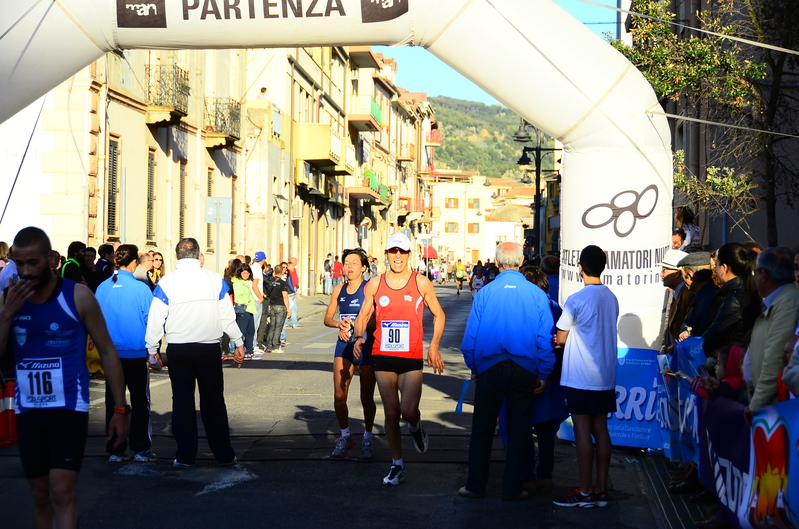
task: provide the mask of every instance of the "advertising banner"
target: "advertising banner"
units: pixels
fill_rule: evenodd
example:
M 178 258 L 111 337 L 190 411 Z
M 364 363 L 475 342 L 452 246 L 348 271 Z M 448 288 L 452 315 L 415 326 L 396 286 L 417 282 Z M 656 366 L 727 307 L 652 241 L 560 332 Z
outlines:
M 608 428 L 613 446 L 624 446 L 650 448 L 668 448 L 668 436 L 658 421 L 658 408 L 659 404 L 658 391 L 660 372 L 655 351 L 647 349 L 619 349 L 616 380 L 616 393 L 617 409 L 615 413 L 609 414 Z M 561 439 L 574 440 L 572 420 L 568 419 L 561 426 L 558 435 Z
M 679 447 L 680 459 L 684 462 L 699 462 L 699 433 L 698 396 L 690 388 L 690 384 L 681 378 L 678 386 L 679 408 Z M 702 338 L 696 337 L 690 337 L 678 343 L 676 355 L 678 370 L 693 378 L 699 374 L 700 367 L 704 364 L 706 360 L 702 346 L 703 342 Z

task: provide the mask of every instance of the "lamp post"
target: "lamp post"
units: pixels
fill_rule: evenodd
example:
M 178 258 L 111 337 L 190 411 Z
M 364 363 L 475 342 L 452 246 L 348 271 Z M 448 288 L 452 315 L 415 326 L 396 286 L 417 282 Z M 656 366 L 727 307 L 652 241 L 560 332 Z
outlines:
M 523 146 L 523 152 L 517 164 L 521 166 L 529 165 L 533 160 L 527 155 L 531 152 L 534 156 L 535 168 L 535 192 L 534 215 L 534 246 L 537 257 L 541 255 L 541 250 L 542 246 L 541 241 L 541 223 L 540 219 L 541 193 L 540 181 L 542 172 L 541 165 L 543 156 L 551 152 L 559 151 L 562 149 L 542 147 L 542 132 L 522 119 L 519 128 L 514 134 L 514 140 L 523 144 L 531 142 L 532 140 L 527 130 L 531 127 L 535 132 L 535 146 L 531 147 Z M 525 168 L 525 174 L 520 183 L 527 184 L 532 183 L 528 175 L 529 170 Z

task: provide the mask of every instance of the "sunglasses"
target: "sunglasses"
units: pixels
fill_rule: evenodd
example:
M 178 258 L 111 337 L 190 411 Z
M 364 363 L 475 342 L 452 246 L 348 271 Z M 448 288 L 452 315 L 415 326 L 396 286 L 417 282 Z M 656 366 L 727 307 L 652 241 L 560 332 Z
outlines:
M 405 250 L 400 248 L 394 247 L 387 250 L 386 251 L 387 254 L 395 254 L 400 253 L 398 254 L 406 255 L 410 254 L 410 250 Z

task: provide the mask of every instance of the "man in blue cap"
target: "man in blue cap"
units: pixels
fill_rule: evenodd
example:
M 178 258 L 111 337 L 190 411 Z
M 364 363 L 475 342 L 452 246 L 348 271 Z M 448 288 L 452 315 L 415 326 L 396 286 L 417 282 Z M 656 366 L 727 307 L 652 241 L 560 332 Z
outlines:
M 265 263 L 265 253 L 259 250 L 252 259 L 251 270 L 252 279 L 251 286 L 253 296 L 256 301 L 256 312 L 254 316 L 254 326 L 256 330 L 256 335 L 254 351 L 262 354 L 264 350 L 264 336 L 266 329 L 266 323 L 262 327 L 261 322 L 263 311 L 264 294 L 263 289 L 263 267 Z

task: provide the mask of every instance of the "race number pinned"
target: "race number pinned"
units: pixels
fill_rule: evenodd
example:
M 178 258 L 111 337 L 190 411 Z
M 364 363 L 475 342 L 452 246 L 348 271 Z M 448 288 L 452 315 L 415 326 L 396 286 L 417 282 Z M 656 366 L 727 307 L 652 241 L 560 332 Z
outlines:
M 63 379 L 62 358 L 46 358 L 44 359 L 24 359 L 17 364 L 17 385 L 20 397 L 18 404 L 20 408 L 52 408 L 65 406 L 65 397 Z
M 411 349 L 409 348 L 410 336 L 410 321 L 383 321 L 381 324 L 381 340 L 380 351 L 387 352 L 407 352 Z

